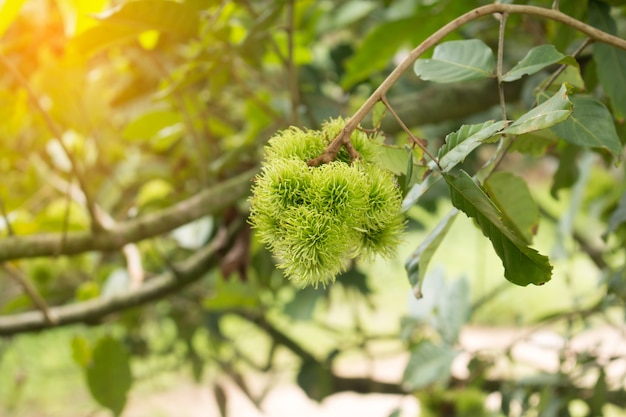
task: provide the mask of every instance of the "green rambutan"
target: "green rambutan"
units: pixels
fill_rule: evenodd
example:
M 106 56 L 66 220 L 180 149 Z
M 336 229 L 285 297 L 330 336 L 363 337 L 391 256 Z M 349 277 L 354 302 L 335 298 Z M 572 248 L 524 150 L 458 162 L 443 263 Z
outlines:
M 315 167 L 308 166 L 307 162 L 323 153 L 327 145 L 339 134 L 345 123 L 342 119 L 334 119 L 324 123 L 321 131 L 303 130 L 293 127 L 280 132 L 270 139 L 265 149 L 266 159 L 252 189 L 250 222 L 260 239 L 278 258 L 278 266 L 289 278 L 302 285 L 325 285 L 346 269 L 349 261 L 361 255 L 370 258 L 378 254 L 390 257 L 399 242 L 404 226 L 404 221 L 401 211 L 401 195 L 392 174 L 374 163 L 376 148 L 366 133 L 356 129 L 349 138 L 363 159 L 351 161 L 348 153 L 342 148 L 334 161 Z

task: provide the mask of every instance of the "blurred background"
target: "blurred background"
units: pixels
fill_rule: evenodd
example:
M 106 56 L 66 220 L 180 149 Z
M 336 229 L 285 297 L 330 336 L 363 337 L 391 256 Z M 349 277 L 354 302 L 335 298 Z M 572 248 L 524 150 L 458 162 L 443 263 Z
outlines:
M 293 125 L 317 130 L 325 118 L 352 115 L 410 49 L 457 16 L 491 2 L 440 0 L 183 0 L 4 0 L 0 8 L 0 416 L 314 416 L 626 416 L 625 238 L 626 203 L 623 165 L 611 159 L 605 149 L 566 142 L 547 129 L 526 136 L 511 147 L 498 167 L 524 179 L 540 214 L 532 246 L 551 258 L 553 279 L 542 286 L 519 287 L 505 280 L 501 261 L 474 222 L 463 214 L 447 223 L 452 206 L 445 181 L 423 182 L 426 191 L 407 210 L 407 232 L 394 260 L 357 261 L 328 288 L 298 288 L 285 279 L 247 224 L 249 188 L 262 160 L 264 143 L 277 131 Z M 625 139 L 624 107 L 615 96 L 626 97 L 626 56 L 620 49 L 580 48 L 586 37 L 565 25 L 524 15 L 510 15 L 504 33 L 503 66 L 510 69 L 533 47 L 549 43 L 577 61 L 562 73 L 563 80 L 606 105 L 622 145 Z M 502 117 L 495 78 L 442 85 L 421 80 L 410 69 L 386 95 L 400 118 L 435 154 L 447 135 L 462 126 Z M 555 2 L 562 12 L 624 38 L 626 1 Z M 406 177 L 408 136 L 392 116 L 377 114 L 363 122 L 364 129 L 377 122 L 390 148 L 386 163 Z M 507 84 L 504 91 L 509 116 L 521 115 L 533 106 L 535 89 L 559 69 L 558 62 L 538 73 Z M 497 51 L 500 22 L 489 15 L 462 26 L 444 40 L 479 39 Z M 430 265 L 421 284 L 422 299 L 415 299 L 404 263 L 426 241 Z M 464 159 L 463 169 L 474 174 L 497 153 L 497 144 L 485 144 Z M 550 8 L 553 0 L 516 2 Z

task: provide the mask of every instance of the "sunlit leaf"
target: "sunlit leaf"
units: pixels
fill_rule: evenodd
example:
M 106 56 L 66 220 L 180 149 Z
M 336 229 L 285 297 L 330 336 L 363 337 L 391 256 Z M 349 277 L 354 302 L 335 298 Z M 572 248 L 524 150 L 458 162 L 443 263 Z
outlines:
M 72 39 L 71 44 L 79 52 L 83 54 L 89 54 L 106 47 L 135 38 L 143 32 L 151 30 L 166 33 L 184 39 L 195 36 L 199 25 L 199 14 L 197 9 L 189 4 L 165 0 L 137 0 L 124 3 L 114 8 L 94 16 L 99 20 L 100 24 L 87 29 Z
M 123 344 L 119 341 L 109 336 L 105 336 L 99 340 L 94 349 L 91 363 L 86 369 L 87 382 L 92 396 L 100 405 L 112 411 L 115 416 L 119 416 L 126 405 L 128 391 L 130 390 L 132 383 L 132 377 L 128 354 Z
M 13 23 L 19 12 L 26 0 L 5 0 L 0 3 L 0 36 L 2 36 L 10 25 Z
M 540 71 L 547 66 L 558 63 L 578 66 L 577 61 L 572 57 L 564 55 L 557 50 L 553 45 L 540 45 L 530 50 L 524 58 L 510 70 L 504 74 L 502 79 L 507 82 L 517 80 L 526 75 L 530 75 Z
M 569 99 L 567 92 L 567 87 L 564 83 L 557 93 L 541 104 L 535 107 L 520 117 L 502 132 L 513 135 L 518 135 L 540 130 L 553 126 L 567 119 L 572 112 L 572 104 Z
M 551 128 L 560 138 L 572 144 L 590 148 L 602 148 L 607 150 L 619 157 L 622 151 L 622 146 L 616 131 L 613 119 L 610 112 L 603 103 L 593 97 L 585 96 L 572 96 L 573 111 L 571 116 L 563 122 L 556 125 Z
M 136 198 L 136 203 L 138 207 L 144 207 L 150 204 L 157 203 L 164 201 L 170 193 L 174 190 L 172 184 L 162 179 L 154 179 L 145 183 L 140 189 Z
M 443 43 L 435 47 L 432 58 L 424 59 L 418 59 L 414 65 L 414 71 L 421 78 L 425 80 L 441 83 L 446 83 L 464 81 L 486 78 L 492 76 L 495 65 L 495 61 L 492 50 L 483 41 L 476 39 L 471 40 L 451 41 Z
M 526 182 L 521 178 L 509 172 L 496 172 L 487 179 L 484 185 L 486 191 L 491 199 L 501 211 L 503 216 L 503 220 L 506 225 L 515 231 L 517 235 L 523 237 L 526 244 L 530 244 L 538 226 L 539 218 L 539 209 L 532 196 Z
M 168 110 L 152 110 L 132 120 L 124 129 L 122 135 L 125 139 L 134 140 L 146 141 L 158 135 L 161 136 L 170 133 L 175 130 L 178 131 L 182 130 L 183 119 L 181 113 Z M 167 129 L 169 132 L 162 132 Z
M 551 279 L 552 268 L 547 257 L 541 255 L 535 250 L 527 246 L 523 239 L 506 226 L 502 219 L 502 214 L 481 188 L 477 185 L 467 173 L 461 171 L 457 174 L 444 174 L 445 179 L 449 186 L 452 204 L 470 217 L 474 218 L 485 236 L 490 239 L 496 252 L 503 262 L 506 278 L 514 284 L 525 286 L 532 283 L 539 285 L 543 284 Z
M 80 336 L 76 336 L 71 339 L 72 357 L 77 364 L 84 368 L 88 367 L 92 361 L 92 357 L 93 353 L 89 342 L 84 336 Z
M 475 149 L 483 143 L 487 139 L 491 138 L 504 128 L 506 122 L 502 121 L 496 122 L 492 120 L 481 124 L 471 125 L 464 125 L 458 130 L 446 136 L 445 143 L 438 151 L 439 164 L 445 173 L 461 162 Z

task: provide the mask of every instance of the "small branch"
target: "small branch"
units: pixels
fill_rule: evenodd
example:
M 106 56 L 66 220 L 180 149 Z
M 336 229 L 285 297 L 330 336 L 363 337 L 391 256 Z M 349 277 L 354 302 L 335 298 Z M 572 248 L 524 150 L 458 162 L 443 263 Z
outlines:
M 421 139 L 414 136 L 410 130 L 403 121 L 397 114 L 391 105 L 388 101 L 385 95 L 381 96 L 381 100 L 396 120 L 400 125 L 403 130 L 408 134 L 412 144 L 416 145 L 437 165 L 440 170 L 442 169 L 437 158 L 431 154 Z
M 13 259 L 27 258 L 58 255 L 73 255 L 90 251 L 103 251 L 118 250 L 127 244 L 163 234 L 208 214 L 218 213 L 233 204 L 249 192 L 251 179 L 258 170 L 254 168 L 230 179 L 222 182 L 191 197 L 167 208 L 129 221 L 119 222 L 114 226 L 95 235 L 90 232 L 68 232 L 65 243 L 61 248 L 61 237 L 59 233 L 42 234 L 10 237 L 0 240 L 0 262 Z
M 338 135 L 327 147 L 321 155 L 308 161 L 307 164 L 314 167 L 333 161 L 343 145 L 345 147 L 350 157 L 351 163 L 362 158 L 351 142 L 350 137 L 351 132 L 346 134 L 346 124 Z
M 2 263 L 2 269 L 22 287 L 25 292 L 33 302 L 34 305 L 40 310 L 43 315 L 43 319 L 47 325 L 53 326 L 57 323 L 55 316 L 51 314 L 50 310 L 45 301 L 34 286 L 27 277 L 22 274 L 20 270 L 7 263 Z
M 207 246 L 197 251 L 170 271 L 166 271 L 144 283 L 139 289 L 108 298 L 99 298 L 59 307 L 50 308 L 48 315 L 55 319 L 52 323 L 38 312 L 33 311 L 9 316 L 0 317 L 0 336 L 4 336 L 37 331 L 54 326 L 63 326 L 78 323 L 88 323 L 98 321 L 111 314 L 119 312 L 160 299 L 179 290 L 203 277 L 208 270 L 214 268 L 219 263 L 219 252 L 227 246 L 233 234 L 232 230 L 221 238 L 216 238 Z
M 4 221 L 8 236 L 14 236 L 14 232 L 7 213 L 6 208 L 4 204 L 4 199 L 0 197 L 0 212 L 2 216 L 3 221 Z

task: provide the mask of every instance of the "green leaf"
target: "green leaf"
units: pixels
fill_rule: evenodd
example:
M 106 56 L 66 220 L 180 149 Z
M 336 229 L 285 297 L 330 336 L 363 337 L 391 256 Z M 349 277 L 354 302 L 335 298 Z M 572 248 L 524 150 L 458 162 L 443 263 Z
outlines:
M 166 199 L 174 190 L 173 186 L 168 182 L 162 179 L 154 179 L 145 183 L 140 189 L 136 198 L 136 205 L 139 207 L 144 207 L 151 204 L 160 202 Z
M 383 102 L 379 101 L 380 102 L 377 102 L 372 111 L 372 125 L 374 129 L 379 129 L 386 114 L 387 108 L 385 104 Z
M 325 366 L 313 360 L 307 360 L 302 363 L 296 379 L 298 384 L 302 390 L 306 393 L 308 397 L 316 401 L 320 401 L 333 393 L 333 376 L 330 370 Z
M 593 46 L 593 57 L 596 63 L 598 79 L 608 97 L 609 97 L 617 118 L 622 120 L 626 115 L 626 78 L 626 51 L 604 43 L 599 42 Z M 616 23 L 610 14 L 611 10 L 609 6 L 601 2 L 593 1 L 589 5 L 589 20 L 590 24 L 610 34 L 617 35 L 617 30 Z
M 457 355 L 457 353 L 449 344 L 437 345 L 427 339 L 417 345 L 412 351 L 403 376 L 403 383 L 407 385 L 410 390 L 416 390 L 438 382 L 446 382 L 450 376 L 452 362 Z
M 608 227 L 606 231 L 602 236 L 605 241 L 608 239 L 608 235 L 614 232 L 618 227 L 626 222 L 626 192 L 621 197 L 618 204 L 616 209 L 610 215 L 608 223 Z
M 442 174 L 449 186 L 452 204 L 470 217 L 474 218 L 485 236 L 490 239 L 496 252 L 501 259 L 505 270 L 505 277 L 514 284 L 525 286 L 532 283 L 538 285 L 543 284 L 551 279 L 552 268 L 547 257 L 541 255 L 535 250 L 527 246 L 521 237 L 516 234 L 503 223 L 502 214 L 481 188 L 477 185 L 467 173 L 461 171 L 457 174 Z
M 540 213 L 537 205 L 533 199 L 527 184 L 523 179 L 508 172 L 496 172 L 489 177 L 484 186 L 489 196 L 503 214 L 503 220 L 506 225 L 516 232 L 517 235 L 523 237 L 526 244 L 530 244 L 538 226 Z
M 438 151 L 439 164 L 445 173 L 461 162 L 475 149 L 479 146 L 486 140 L 497 134 L 505 125 L 504 121 L 495 122 L 492 120 L 481 124 L 469 125 L 464 125 L 458 130 L 446 136 L 444 145 Z
M 199 23 L 199 14 L 197 9 L 189 4 L 165 0 L 137 0 L 130 2 L 124 3 L 119 6 L 95 16 L 100 21 L 99 25 L 90 28 L 81 33 L 71 40 L 71 44 L 78 52 L 87 55 L 106 47 L 133 39 L 148 30 L 157 30 L 184 39 L 197 35 Z
M 91 364 L 87 367 L 86 372 L 87 381 L 92 397 L 102 406 L 112 411 L 115 416 L 120 415 L 126 403 L 127 398 L 127 394 L 132 384 L 132 378 L 128 355 L 122 343 L 110 336 L 105 336 L 99 340 L 93 351 L 93 358 Z
M 569 99 L 567 92 L 567 87 L 564 83 L 557 93 L 541 104 L 535 107 L 520 117 L 502 132 L 513 135 L 519 135 L 547 128 L 555 125 L 567 119 L 572 113 L 572 104 Z
M 147 141 L 152 138 L 158 136 L 170 135 L 175 132 L 182 135 L 184 128 L 181 113 L 168 110 L 153 110 L 143 114 L 132 121 L 127 125 L 122 132 L 122 137 L 129 140 Z
M 397 176 L 407 176 L 408 172 L 409 154 L 405 147 L 383 144 L 373 143 L 378 149 L 375 156 L 376 163 L 383 168 L 388 170 Z M 413 160 L 411 172 L 411 176 L 407 182 L 410 185 L 421 182 L 421 181 L 428 167 L 415 162 L 421 160 L 422 155 L 418 147 L 411 151 L 413 156 Z
M 435 323 L 437 329 L 443 340 L 449 345 L 454 346 L 458 341 L 461 329 L 467 321 L 469 317 L 471 300 L 470 299 L 470 288 L 468 280 L 464 277 L 462 277 L 446 284 L 444 293 L 438 295 Z
M 558 157 L 559 165 L 553 177 L 553 183 L 550 192 L 555 199 L 558 199 L 558 192 L 560 189 L 569 188 L 575 184 L 579 177 L 580 172 L 576 162 L 578 158 L 581 149 L 580 147 L 571 145 L 563 141 L 559 148 L 561 148 Z
M 315 307 L 320 299 L 324 297 L 325 290 L 312 287 L 306 287 L 296 291 L 294 298 L 284 306 L 284 312 L 290 319 L 297 320 L 306 321 L 311 319 Z
M 260 302 L 257 288 L 253 284 L 242 282 L 237 279 L 220 279 L 217 284 L 214 293 L 203 301 L 203 305 L 206 309 L 215 311 L 233 309 L 251 309 L 257 307 Z
M 421 288 L 429 264 L 437 249 L 447 234 L 459 210 L 453 209 L 446 215 L 410 255 L 405 262 L 405 267 L 414 295 L 418 298 L 422 298 Z
M 77 364 L 86 369 L 92 361 L 92 350 L 88 340 L 82 336 L 75 336 L 71 341 L 72 357 Z
M 415 17 L 390 21 L 376 26 L 372 31 L 368 33 L 355 54 L 346 61 L 346 72 L 341 82 L 341 86 L 347 90 L 362 81 L 366 79 L 374 73 L 384 69 L 398 49 L 409 37 L 414 27 L 420 24 L 419 19 Z
M 609 151 L 618 157 L 621 155 L 622 147 L 611 114 L 604 104 L 592 97 L 586 96 L 576 96 L 572 97 L 573 111 L 571 116 L 563 122 L 551 128 L 559 137 L 572 144 L 592 148 L 603 148 Z
M 503 81 L 509 82 L 517 80 L 521 78 L 525 75 L 530 75 L 540 71 L 547 66 L 558 63 L 572 65 L 577 67 L 578 63 L 573 57 L 567 56 L 561 53 L 552 45 L 542 45 L 531 49 L 524 58 L 503 76 Z
M 510 152 L 520 152 L 535 157 L 539 157 L 545 155 L 548 150 L 555 147 L 559 139 L 549 128 L 521 135 L 515 138 L 509 149 Z
M 464 40 L 445 42 L 435 47 L 432 58 L 426 59 L 418 59 L 414 65 L 414 70 L 417 75 L 424 80 L 432 81 L 440 83 L 447 83 L 472 80 L 492 77 L 495 65 L 495 62 L 492 50 L 483 42 L 477 39 Z

